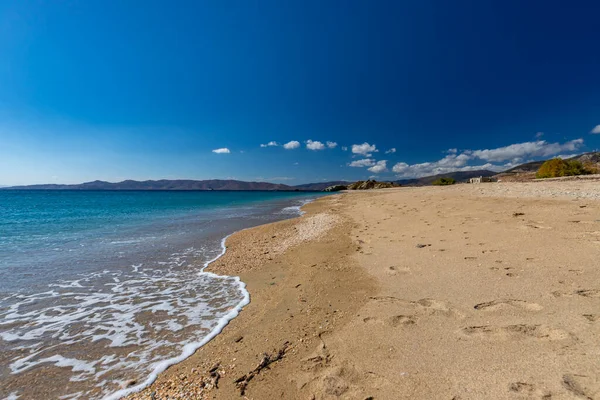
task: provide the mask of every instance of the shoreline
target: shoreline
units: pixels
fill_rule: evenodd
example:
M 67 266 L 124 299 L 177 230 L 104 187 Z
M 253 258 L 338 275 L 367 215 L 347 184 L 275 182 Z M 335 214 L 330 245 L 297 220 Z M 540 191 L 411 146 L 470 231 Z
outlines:
M 237 284 L 243 296 L 242 300 L 225 315 L 220 319 L 218 324 L 200 342 L 190 343 L 184 346 L 180 355 L 170 358 L 159 363 L 143 382 L 134 386 L 121 389 L 109 395 L 104 397 L 104 400 L 117 400 L 139 392 L 143 390 L 154 383 L 163 372 L 169 368 L 184 361 L 191 356 L 199 349 L 208 343 L 221 333 L 225 327 L 238 316 L 245 306 L 250 303 L 250 293 L 246 288 L 246 284 L 241 280 L 239 276 L 232 276 L 221 274 L 217 274 L 206 270 L 210 265 L 218 260 L 226 254 L 227 250 L 226 242 L 231 236 L 247 230 L 257 228 L 261 226 L 288 220 L 293 220 L 301 217 L 306 213 L 301 209 L 305 206 L 316 201 L 325 196 L 321 196 L 317 198 L 308 200 L 303 200 L 301 205 L 284 207 L 279 212 L 290 209 L 296 210 L 297 215 L 283 220 L 238 230 L 227 235 L 220 240 L 221 252 L 212 259 L 205 262 L 198 273 L 219 278 L 224 277 L 232 278 Z
M 215 328 L 199 342 L 191 343 L 185 345 L 180 355 L 160 362 L 144 381 L 138 385 L 122 389 L 105 397 L 104 400 L 117 400 L 138 392 L 153 384 L 159 376 L 162 373 L 170 367 L 184 361 L 196 352 L 200 348 L 209 342 L 220 333 L 231 321 L 237 317 L 244 307 L 250 303 L 250 294 L 246 289 L 246 285 L 236 276 L 231 276 L 239 286 L 240 290 L 243 295 L 243 299 L 227 314 L 221 318 Z M 226 254 L 226 240 L 237 231 L 224 237 L 221 241 L 222 252 L 211 260 L 205 262 L 198 273 L 216 277 L 224 276 L 204 271 L 208 266 Z
M 248 341 L 248 334 L 238 335 L 231 332 L 240 329 L 238 325 L 252 323 L 246 320 L 248 314 L 255 312 L 247 307 L 260 308 L 269 303 L 271 297 L 264 299 L 264 288 L 256 289 L 257 281 L 262 281 L 261 276 L 257 280 L 255 275 L 263 276 L 266 264 L 280 264 L 280 257 L 290 257 L 290 253 L 300 253 L 302 247 L 313 246 L 326 234 L 330 235 L 332 230 L 337 229 L 336 239 L 346 235 L 347 241 L 343 245 L 347 251 L 347 255 L 353 254 L 354 248 L 347 234 L 349 226 L 348 221 L 337 221 L 331 225 L 331 221 L 326 218 L 318 223 L 322 215 L 333 215 L 328 209 L 331 204 L 338 204 L 341 194 L 320 197 L 301 206 L 301 216 L 262 225 L 235 232 L 228 237 L 231 241 L 227 246 L 227 252 L 208 266 L 209 273 L 215 273 L 219 275 L 236 276 L 246 283 L 253 300 L 243 309 L 238 318 L 231 320 L 223 330 L 210 341 L 200 348 L 190 357 L 162 372 L 154 383 L 140 391 L 132 393 L 124 398 L 130 399 L 147 398 L 166 398 L 167 394 L 173 396 L 171 377 L 181 375 L 181 370 L 186 370 L 186 374 L 194 375 L 202 369 L 195 367 L 206 352 L 212 352 L 214 348 L 222 347 L 222 342 L 231 342 L 243 345 Z M 201 383 L 199 387 L 194 385 L 183 391 L 177 390 L 179 398 L 204 398 L 215 387 Z M 290 352 L 298 352 L 298 345 L 304 347 L 303 352 L 312 352 L 311 347 L 314 342 L 321 339 L 317 332 L 309 336 L 304 334 L 291 342 Z M 266 338 L 258 354 L 275 352 L 288 341 L 282 340 L 275 349 Z M 253 245 L 262 241 L 269 242 L 267 250 L 256 251 Z M 242 255 L 250 257 L 251 261 L 242 265 L 232 259 L 239 259 Z M 326 312 L 336 319 L 343 316 L 339 309 Z M 349 304 L 353 310 L 368 298 L 364 294 L 359 302 L 354 302 Z M 206 373 L 214 367 L 214 362 L 204 360 Z M 312 228 L 315 222 L 326 227 L 321 230 Z M 208 372 L 208 377 L 195 376 L 203 381 L 212 381 Z M 282 246 L 278 251 L 271 242 L 273 238 L 277 240 L 277 245 Z M 225 378 L 227 371 L 221 370 L 221 384 Z M 369 280 L 365 273 L 360 273 L 361 277 Z M 272 271 L 267 274 L 272 278 L 276 275 Z M 254 356 L 246 362 L 254 363 Z M 360 269 L 354 264 L 355 273 Z M 340 224 L 344 224 L 344 229 L 340 229 Z M 307 301 L 301 298 L 300 303 Z M 337 240 L 329 239 L 330 243 Z M 230 391 L 226 396 L 233 395 Z

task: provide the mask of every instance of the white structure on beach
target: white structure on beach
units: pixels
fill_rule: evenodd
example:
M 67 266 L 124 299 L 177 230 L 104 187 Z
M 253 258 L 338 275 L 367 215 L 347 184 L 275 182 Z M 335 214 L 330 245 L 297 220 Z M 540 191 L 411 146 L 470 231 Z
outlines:
M 479 184 L 485 182 L 493 182 L 494 180 L 494 179 L 490 177 L 486 177 L 481 176 L 477 177 L 470 178 L 469 183 L 474 184 Z

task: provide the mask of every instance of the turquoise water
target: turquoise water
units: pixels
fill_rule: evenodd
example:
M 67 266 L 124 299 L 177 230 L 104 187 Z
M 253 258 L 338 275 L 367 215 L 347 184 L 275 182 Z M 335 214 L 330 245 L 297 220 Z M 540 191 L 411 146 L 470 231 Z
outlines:
M 219 229 L 219 224 L 249 226 L 281 217 L 275 214 L 285 206 L 302 199 L 315 198 L 315 194 L 288 192 L 133 192 L 102 191 L 90 192 L 62 191 L 0 191 L 0 293 L 8 291 L 25 290 L 54 277 L 67 277 L 71 274 L 96 270 L 103 263 L 120 256 L 121 252 L 156 251 L 160 248 L 167 252 L 171 246 L 175 250 L 187 240 L 194 240 L 199 233 L 209 234 L 212 230 L 217 236 L 232 229 Z M 148 254 L 139 254 L 143 258 Z
M 201 272 L 203 266 L 224 252 L 223 237 L 237 230 L 299 215 L 299 206 L 321 194 L 313 193 L 279 192 L 152 192 L 0 191 L 0 397 L 40 398 L 41 393 L 26 382 L 41 380 L 54 397 L 103 398 L 133 382 L 142 383 L 172 362 L 193 350 L 233 316 L 248 298 L 243 284 L 236 277 L 223 277 Z M 45 383 L 44 376 L 53 376 Z

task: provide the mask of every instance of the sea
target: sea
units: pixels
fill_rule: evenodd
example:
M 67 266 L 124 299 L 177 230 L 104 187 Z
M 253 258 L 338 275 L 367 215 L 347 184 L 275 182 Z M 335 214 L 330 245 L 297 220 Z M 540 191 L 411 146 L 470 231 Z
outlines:
M 250 300 L 244 284 L 238 277 L 222 276 L 203 271 L 208 264 L 224 254 L 226 237 L 239 230 L 300 215 L 300 207 L 322 194 L 305 192 L 167 191 L 34 191 L 0 190 L 0 399 L 116 399 L 151 383 L 161 371 L 187 357 L 217 334 Z

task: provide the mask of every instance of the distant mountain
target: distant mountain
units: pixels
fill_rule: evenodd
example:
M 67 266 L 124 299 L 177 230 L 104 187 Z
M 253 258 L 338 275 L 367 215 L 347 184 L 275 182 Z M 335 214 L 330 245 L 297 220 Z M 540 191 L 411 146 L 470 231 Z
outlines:
M 541 160 L 522 164 L 507 170 L 499 174 L 502 177 L 521 174 L 530 174 L 537 172 L 541 166 L 546 160 Z M 600 164 L 600 152 L 589 152 L 580 155 L 569 158 L 566 160 L 574 160 L 579 161 L 585 164 L 586 163 Z
M 435 181 L 440 178 L 452 178 L 458 182 L 462 182 L 467 181 L 471 178 L 480 176 L 487 177 L 495 175 L 497 173 L 487 170 L 477 170 L 473 171 L 458 171 L 435 175 L 418 178 L 410 179 L 398 180 L 394 182 L 404 186 L 420 186 L 431 185 Z
M 263 182 L 249 182 L 233 180 L 153 180 L 143 181 L 127 180 L 120 182 L 114 183 L 96 180 L 96 181 L 70 185 L 48 184 L 21 186 L 15 186 L 3 189 L 36 190 L 241 190 L 245 191 L 252 190 L 258 190 L 291 191 L 299 189 L 286 185 Z
M 293 186 L 263 182 L 250 182 L 234 180 L 151 180 L 143 181 L 127 180 L 115 183 L 97 180 L 80 184 L 43 184 L 22 186 L 0 187 L 0 189 L 11 190 L 127 190 L 220 190 L 243 191 L 264 190 L 268 191 L 272 190 L 277 191 L 322 191 L 327 187 L 335 185 L 345 185 L 351 183 L 346 181 L 337 181 L 310 183 Z
M 540 161 L 536 161 L 522 164 L 502 172 L 500 173 L 503 174 L 513 174 L 522 173 L 537 172 L 538 170 L 541 166 L 546 160 L 542 160 Z
M 312 191 L 322 191 L 326 188 L 332 186 L 342 185 L 346 185 L 350 183 L 351 182 L 345 181 L 329 181 L 331 182 L 310 183 L 293 186 L 294 189 Z
M 569 159 L 574 159 L 579 161 L 583 163 L 589 163 L 600 164 L 600 152 L 588 152 L 575 157 Z
M 373 180 L 369 180 L 365 181 L 358 181 L 347 186 L 347 190 L 365 190 L 380 189 L 391 188 L 396 187 L 396 184 L 389 182 L 380 182 Z

